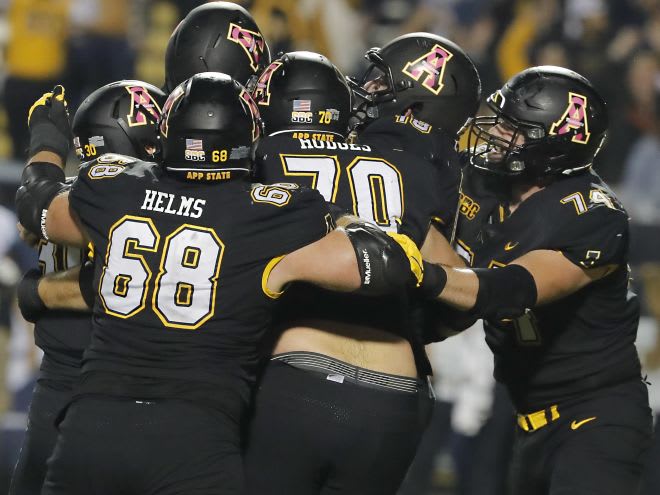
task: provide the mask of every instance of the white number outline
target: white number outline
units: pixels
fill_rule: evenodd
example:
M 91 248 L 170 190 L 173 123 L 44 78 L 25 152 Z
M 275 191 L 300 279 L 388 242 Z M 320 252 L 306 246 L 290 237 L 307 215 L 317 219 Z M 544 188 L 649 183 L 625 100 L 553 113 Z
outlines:
M 160 262 L 159 271 L 154 283 L 155 288 L 152 298 L 152 307 L 154 312 L 166 327 L 183 329 L 188 330 L 195 330 L 215 315 L 215 308 L 217 285 L 225 249 L 225 245 L 220 239 L 212 228 L 203 227 L 187 224 L 183 224 L 166 237 Z M 161 280 L 164 275 L 168 273 L 165 269 L 170 250 L 170 244 L 173 238 L 186 230 L 190 230 L 209 233 L 218 246 L 219 250 L 216 260 L 214 274 L 208 279 L 211 283 L 211 293 L 209 311 L 194 323 L 189 324 L 170 321 L 165 313 L 166 311 L 160 307 L 158 298 L 161 287 Z M 190 296 L 194 298 L 194 291 Z
M 99 283 L 98 291 L 103 308 L 107 314 L 123 319 L 127 319 L 142 311 L 146 306 L 146 302 L 149 283 L 152 277 L 152 272 L 142 254 L 136 253 L 130 253 L 129 249 L 140 251 L 156 252 L 160 243 L 160 235 L 151 219 L 144 217 L 129 215 L 125 215 L 110 228 L 108 235 L 109 240 L 104 265 Z M 139 306 L 131 311 L 127 314 L 123 314 L 109 309 L 108 305 L 103 293 L 103 284 L 109 264 L 109 260 L 113 241 L 113 235 L 116 229 L 129 221 L 145 224 L 148 226 L 155 238 L 152 248 L 140 244 L 140 239 L 132 238 L 128 238 L 124 240 L 122 258 L 133 259 L 140 262 L 146 275 L 145 279 L 142 285 L 142 293 Z M 112 284 L 113 288 L 116 287 L 116 279 L 123 274 L 118 274 Z

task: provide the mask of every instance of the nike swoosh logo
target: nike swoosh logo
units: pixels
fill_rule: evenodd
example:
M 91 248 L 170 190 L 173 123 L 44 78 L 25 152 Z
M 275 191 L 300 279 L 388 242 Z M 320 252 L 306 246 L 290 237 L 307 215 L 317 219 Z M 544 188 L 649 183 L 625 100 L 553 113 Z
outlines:
M 520 242 L 511 243 L 513 242 L 507 242 L 505 246 L 504 245 L 504 250 L 507 251 L 514 249 L 519 243 Z
M 598 418 L 596 417 L 591 417 L 586 419 L 579 421 L 580 422 L 573 420 L 570 426 L 572 430 L 576 430 L 586 423 L 587 423 L 596 419 Z

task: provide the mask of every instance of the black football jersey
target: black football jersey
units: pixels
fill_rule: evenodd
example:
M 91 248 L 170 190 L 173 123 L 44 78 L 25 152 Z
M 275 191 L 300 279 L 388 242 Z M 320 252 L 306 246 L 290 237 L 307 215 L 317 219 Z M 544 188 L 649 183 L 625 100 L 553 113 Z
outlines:
M 89 343 L 91 328 L 91 319 L 89 314 L 71 311 L 49 310 L 43 314 L 35 324 L 35 344 L 44 351 L 44 357 L 42 361 L 40 378 L 71 382 L 79 376 L 83 352 Z M 84 261 L 85 252 L 81 249 L 57 245 L 50 242 L 42 241 L 39 246 L 39 265 L 43 275 L 66 270 L 79 265 Z
M 537 307 L 527 314 L 513 321 L 486 321 L 486 339 L 495 356 L 495 378 L 506 384 L 519 411 L 532 411 L 578 395 L 597 387 L 614 384 L 640 376 L 640 365 L 634 344 L 639 314 L 637 297 L 628 290 L 628 215 L 608 186 L 592 171 L 558 180 L 525 200 L 511 215 L 504 203 L 482 186 L 485 180 L 493 180 L 473 169 L 468 169 L 463 183 L 457 235 L 457 249 L 472 267 L 500 268 L 534 249 L 560 251 L 568 260 L 582 268 L 617 265 L 612 273 L 569 296 L 552 303 Z
M 321 238 L 328 232 L 331 221 L 326 203 L 317 191 L 290 184 L 265 185 L 233 180 L 211 184 L 178 181 L 167 175 L 159 165 L 116 155 L 105 155 L 82 167 L 70 194 L 70 203 L 95 245 L 97 298 L 93 312 L 92 340 L 84 359 L 81 393 L 101 393 L 140 397 L 173 397 L 211 403 L 230 412 L 239 412 L 247 402 L 258 359 L 258 345 L 270 321 L 275 295 L 267 294 L 263 284 L 273 260 Z
M 257 176 L 263 182 L 286 181 L 299 183 L 318 189 L 325 198 L 340 209 L 374 223 L 384 230 L 406 234 L 421 247 L 432 223 L 442 230 L 450 231 L 453 224 L 457 203 L 458 185 L 447 164 L 434 164 L 402 148 L 386 147 L 387 139 L 381 141 L 375 131 L 364 140 L 353 144 L 332 141 L 333 135 L 315 136 L 301 132 L 278 133 L 262 140 L 257 150 Z M 413 341 L 415 336 L 410 335 L 410 300 L 404 293 L 378 298 L 334 293 L 302 284 L 296 284 L 287 291 L 278 312 L 278 324 L 286 327 L 309 319 L 344 322 L 368 326 L 398 334 Z M 421 372 L 425 374 L 429 371 L 421 346 L 413 344 Z

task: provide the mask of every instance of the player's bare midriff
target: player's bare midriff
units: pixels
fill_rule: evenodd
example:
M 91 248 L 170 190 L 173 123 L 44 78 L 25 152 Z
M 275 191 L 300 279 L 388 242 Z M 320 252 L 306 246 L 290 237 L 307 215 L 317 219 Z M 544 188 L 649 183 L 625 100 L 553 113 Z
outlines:
M 303 325 L 292 327 L 284 331 L 274 347 L 273 354 L 299 351 L 316 352 L 348 363 L 355 366 L 385 373 L 409 377 L 417 377 L 417 373 L 412 349 L 408 341 L 400 337 L 379 329 L 342 323 L 315 320 L 308 321 Z

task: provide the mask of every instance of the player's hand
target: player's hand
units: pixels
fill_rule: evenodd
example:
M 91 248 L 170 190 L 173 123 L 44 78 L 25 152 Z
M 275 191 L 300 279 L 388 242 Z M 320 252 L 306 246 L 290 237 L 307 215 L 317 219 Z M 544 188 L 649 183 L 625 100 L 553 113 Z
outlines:
M 410 273 L 412 276 L 415 287 L 418 287 L 422 284 L 424 273 L 422 256 L 416 244 L 407 236 L 408 235 L 390 232 L 386 232 L 398 245 L 402 249 L 405 256 L 408 261 L 410 268 Z
M 423 277 L 422 260 L 418 248 L 410 238 L 402 234 L 386 233 L 377 227 L 366 222 L 360 222 L 347 225 L 344 230 L 354 248 L 361 278 L 360 292 L 366 295 L 384 295 L 412 285 L 419 285 Z
M 64 95 L 64 86 L 56 85 L 52 92 L 46 93 L 33 104 L 29 111 L 28 118 L 28 124 L 30 131 L 30 157 L 41 151 L 49 151 L 55 153 L 65 162 L 72 140 L 72 135 L 66 101 Z
M 16 223 L 19 234 L 20 239 L 24 241 L 29 247 L 35 248 L 39 245 L 40 239 L 39 237 L 33 234 L 23 227 L 22 223 Z
M 42 272 L 38 269 L 32 269 L 27 271 L 20 282 L 17 287 L 17 296 L 19 309 L 25 320 L 35 323 L 47 310 L 47 308 L 41 299 L 38 292 L 38 287 Z

